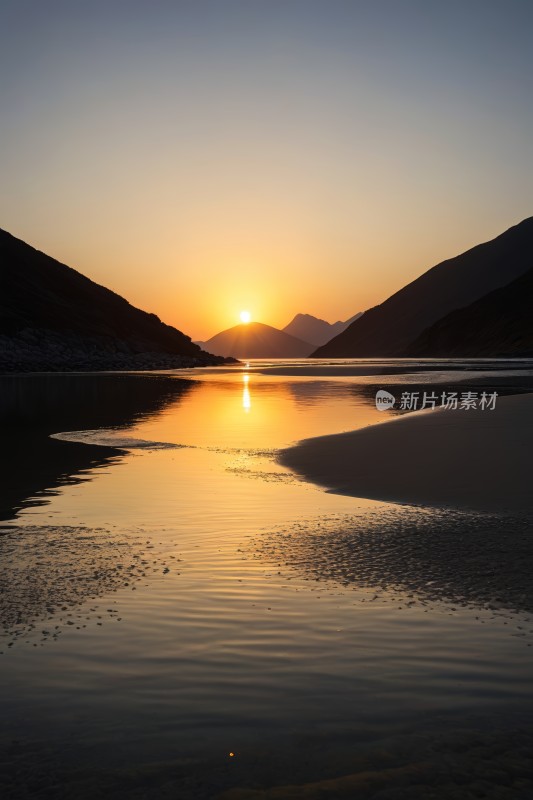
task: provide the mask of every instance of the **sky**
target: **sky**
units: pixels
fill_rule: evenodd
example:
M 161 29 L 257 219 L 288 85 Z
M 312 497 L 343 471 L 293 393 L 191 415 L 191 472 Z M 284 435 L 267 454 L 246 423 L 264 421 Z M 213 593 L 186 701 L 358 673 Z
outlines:
M 298 311 L 337 321 L 376 304 L 436 263 L 489 239 L 533 213 L 533 4 L 528 0 L 169 0 L 45 0 L 0 0 L 0 226 L 200 340 L 237 323 L 244 308 L 257 320 L 283 328 Z

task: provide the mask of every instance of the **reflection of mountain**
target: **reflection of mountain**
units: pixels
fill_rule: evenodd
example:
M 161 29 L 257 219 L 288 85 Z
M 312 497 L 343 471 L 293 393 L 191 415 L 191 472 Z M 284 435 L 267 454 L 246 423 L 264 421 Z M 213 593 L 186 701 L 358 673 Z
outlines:
M 220 356 L 232 356 L 236 358 L 295 358 L 308 356 L 313 349 L 313 345 L 292 336 L 271 326 L 256 322 L 246 324 L 237 325 L 214 336 L 203 344 L 208 351 Z
M 390 357 L 407 355 L 410 344 L 426 329 L 456 309 L 464 308 L 495 289 L 509 284 L 531 268 L 533 253 L 533 218 L 528 218 L 491 241 L 479 245 L 462 254 L 438 264 L 404 287 L 379 305 L 367 311 L 341 334 L 314 352 L 313 357 L 325 358 L 336 357 Z M 499 343 L 492 342 L 492 347 L 482 352 L 492 355 L 503 350 Z M 435 354 L 429 348 L 430 337 L 418 351 L 427 356 Z M 449 354 L 445 347 L 434 355 Z M 509 350 L 507 339 L 504 349 Z M 453 353 L 466 352 L 452 349 Z M 480 349 L 471 352 L 478 354 Z
M 86 471 L 117 459 L 121 454 L 120 450 L 104 447 L 60 441 L 49 438 L 49 434 L 62 431 L 108 427 L 128 427 L 140 419 L 156 413 L 169 404 L 177 401 L 195 385 L 191 382 L 160 376 L 145 377 L 132 375 L 58 375 L 1 376 L 0 381 L 0 430 L 4 445 L 4 469 L 0 506 L 0 520 L 11 519 L 23 506 L 46 503 L 46 494 L 62 485 L 82 480 Z
M 298 405 L 315 407 L 323 401 L 331 400 L 332 392 L 332 381 L 319 379 L 315 381 L 310 380 L 306 381 L 287 381 L 286 386 L 292 398 Z M 353 395 L 358 393 L 360 387 L 359 385 L 346 382 L 339 382 L 334 385 L 335 398 L 349 404 L 353 399 Z
M 308 314 L 297 314 L 289 324 L 283 328 L 283 331 L 304 341 L 318 346 L 323 345 L 342 332 L 353 322 L 361 316 L 363 312 L 359 312 L 348 320 L 331 323 Z

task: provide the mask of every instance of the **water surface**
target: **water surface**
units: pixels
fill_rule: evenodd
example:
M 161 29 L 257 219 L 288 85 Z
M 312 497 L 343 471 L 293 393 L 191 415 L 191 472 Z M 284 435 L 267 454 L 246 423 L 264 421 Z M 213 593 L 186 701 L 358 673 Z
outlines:
M 514 609 L 471 597 L 461 602 L 460 591 L 418 591 L 399 576 L 357 570 L 343 533 L 377 531 L 390 541 L 398 530 L 430 531 L 438 525 L 462 532 L 488 522 L 472 512 L 452 514 L 330 494 L 297 479 L 276 462 L 276 450 L 307 437 L 350 430 L 384 420 L 373 401 L 377 386 L 482 384 L 516 392 L 532 387 L 529 364 L 356 362 L 308 373 L 308 364 L 254 362 L 238 367 L 153 375 L 59 375 L 0 378 L 8 470 L 2 502 L 0 690 L 4 788 L 7 796 L 83 797 L 95 792 L 112 797 L 215 797 L 241 787 L 244 798 L 271 787 L 336 780 L 321 796 L 351 797 L 342 781 L 369 769 L 390 777 L 356 790 L 366 798 L 395 789 L 399 769 L 414 784 L 428 780 L 419 762 L 432 763 L 444 796 L 454 796 L 448 777 L 455 769 L 475 783 L 499 746 L 503 768 L 526 781 L 520 747 L 530 744 L 532 621 L 527 602 Z M 517 535 L 518 521 L 503 517 L 490 522 L 506 537 Z M 517 792 L 500 777 L 492 784 Z

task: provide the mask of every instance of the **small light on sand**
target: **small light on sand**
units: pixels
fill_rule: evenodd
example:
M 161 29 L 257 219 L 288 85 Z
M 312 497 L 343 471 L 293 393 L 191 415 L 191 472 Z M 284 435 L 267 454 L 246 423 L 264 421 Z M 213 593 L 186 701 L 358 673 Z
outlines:
M 235 753 L 234 752 L 230 752 L 229 755 L 229 757 L 234 757 L 235 755 Z

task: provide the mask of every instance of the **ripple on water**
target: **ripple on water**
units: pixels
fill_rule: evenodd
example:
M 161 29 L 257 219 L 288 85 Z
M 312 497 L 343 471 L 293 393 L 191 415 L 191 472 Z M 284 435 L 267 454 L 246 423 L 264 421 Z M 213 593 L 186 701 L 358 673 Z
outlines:
M 281 564 L 286 569 L 317 580 L 377 589 L 400 589 L 407 594 L 407 601 L 439 601 L 495 610 L 533 611 L 533 585 L 530 572 L 533 554 L 532 520 L 527 516 L 522 517 L 409 507 L 393 508 L 389 512 L 382 510 L 377 514 L 326 516 L 277 528 L 255 538 L 247 550 L 249 555 Z
M 120 620 L 119 607 L 107 608 L 103 612 L 96 607 L 84 608 L 83 613 L 79 613 L 79 607 L 88 600 L 106 596 L 126 587 L 134 588 L 139 581 L 148 579 L 156 573 L 163 575 L 170 571 L 168 564 L 174 556 L 167 557 L 150 550 L 150 560 L 144 558 L 146 550 L 150 545 L 142 535 L 122 535 L 105 529 L 67 526 L 19 526 L 13 525 L 2 529 L 0 539 L 0 638 L 6 641 L 5 647 L 12 647 L 19 639 L 35 643 L 58 638 L 65 626 L 86 627 L 88 621 L 99 623 L 102 617 Z M 5 649 L 0 645 L 0 653 Z

